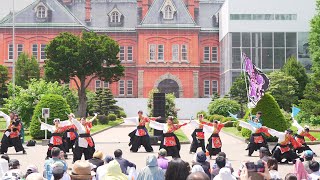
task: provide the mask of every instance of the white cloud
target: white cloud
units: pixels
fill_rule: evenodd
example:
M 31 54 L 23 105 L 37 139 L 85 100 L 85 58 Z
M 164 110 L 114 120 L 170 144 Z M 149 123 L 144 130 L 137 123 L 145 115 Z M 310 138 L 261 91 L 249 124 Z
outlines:
M 0 0 L 0 19 L 1 19 L 11 11 L 12 11 L 13 7 L 13 0 Z M 18 11 L 22 9 L 30 4 L 34 1 L 36 0 L 14 0 L 15 2 L 15 11 Z

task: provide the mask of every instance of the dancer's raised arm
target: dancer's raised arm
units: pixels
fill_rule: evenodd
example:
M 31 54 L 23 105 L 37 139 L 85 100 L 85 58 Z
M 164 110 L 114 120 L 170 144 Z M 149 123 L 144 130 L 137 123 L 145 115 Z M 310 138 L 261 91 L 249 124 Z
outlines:
M 151 121 L 149 125 L 151 128 L 158 130 L 164 130 L 165 123 L 164 125 L 164 123 L 160 123 L 155 121 Z
M 10 116 L 9 116 L 3 112 L 1 110 L 0 112 L 0 116 L 1 116 L 5 119 L 6 123 L 6 127 L 8 127 L 10 124 L 11 120 Z
M 86 122 L 92 122 L 96 119 L 98 114 L 96 113 L 94 113 L 95 116 Z

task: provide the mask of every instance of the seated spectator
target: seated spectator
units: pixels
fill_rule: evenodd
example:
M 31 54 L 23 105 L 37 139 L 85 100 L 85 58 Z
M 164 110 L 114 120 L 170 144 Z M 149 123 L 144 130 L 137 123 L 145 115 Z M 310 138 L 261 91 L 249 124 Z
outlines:
M 1 154 L 1 159 L 3 159 L 7 160 L 8 164 L 10 161 L 10 159 L 8 155 L 7 154 L 3 154 L 2 156 Z
M 159 167 L 165 170 L 167 169 L 169 160 L 166 158 L 165 158 L 167 155 L 167 151 L 164 149 L 160 149 L 158 155 L 158 160 L 157 158 L 158 165 Z
M 320 176 L 319 167 L 319 163 L 316 161 L 312 161 L 311 163 L 310 161 L 309 167 L 312 172 L 312 173 L 308 175 L 309 179 L 310 180 L 318 180 Z
M 171 160 L 168 164 L 168 167 L 165 174 L 165 180 L 186 180 L 186 179 L 190 173 L 190 167 L 188 163 L 179 158 Z
M 269 152 L 270 153 L 268 149 L 264 147 L 260 147 L 259 152 L 259 158 L 265 162 L 269 162 L 267 161 L 272 157 L 269 156 Z
M 26 177 L 24 178 L 29 177 L 27 176 L 33 173 L 38 173 L 38 168 L 34 165 L 30 165 L 27 167 L 27 171 L 24 177 Z
M 206 162 L 207 158 L 205 152 L 201 151 L 199 153 L 198 151 L 196 158 L 196 162 L 193 162 L 192 166 L 195 165 L 200 165 L 203 169 L 205 173 L 210 177 L 208 178 L 211 178 L 210 169 L 210 164 L 207 160 Z
M 33 173 L 29 175 L 26 179 L 27 180 L 47 180 L 41 175 L 43 174 L 37 173 Z
M 304 153 L 303 158 L 304 156 L 304 162 L 303 162 L 305 169 L 308 173 L 309 174 L 313 173 L 312 172 L 309 167 L 309 164 L 312 162 L 314 153 L 310 150 L 306 150 Z
M 296 175 L 292 173 L 290 173 L 285 176 L 285 180 L 298 180 Z
M 274 158 L 270 158 L 267 162 L 268 169 L 270 174 L 271 178 L 275 180 L 280 179 L 281 179 L 280 175 L 278 171 L 278 161 Z
M 18 179 L 22 179 L 23 177 L 23 173 L 20 168 L 20 162 L 16 159 L 11 159 L 9 163 L 9 171 L 5 173 L 3 177 L 2 176 L 2 180 L 7 180 Z
M 230 168 L 228 168 L 224 167 L 220 169 L 219 174 L 214 177 L 213 180 L 236 180 L 236 179 L 231 173 L 231 172 Z
M 67 171 L 67 165 L 65 161 L 60 159 L 60 149 L 57 147 L 53 147 L 51 151 L 51 154 L 52 158 L 47 159 L 45 162 L 44 168 L 45 170 L 45 178 L 47 178 L 49 180 L 52 178 L 52 165 L 57 162 L 60 162 L 64 164 L 64 170 Z
M 0 159 L 0 177 L 3 177 L 4 174 L 9 171 L 9 161 L 7 159 L 3 158 L 5 156 L 9 158 L 7 155 L 2 155 Z
M 93 158 L 89 160 L 90 163 L 96 166 L 93 170 L 96 172 L 96 171 L 98 167 L 103 165 L 104 163 L 103 159 L 102 161 L 103 155 L 102 151 L 98 151 L 100 150 L 96 151 L 93 155 Z
M 64 169 L 64 164 L 61 162 L 55 162 L 52 166 L 52 172 L 53 176 L 52 176 L 51 180 L 69 180 L 71 179 L 69 175 Z
M 128 167 L 132 167 L 136 168 L 136 165 L 133 163 L 127 160 L 122 158 L 122 151 L 120 149 L 116 149 L 118 150 L 114 151 L 115 160 L 119 163 L 121 168 L 122 172 L 123 173 L 127 175 L 128 175 L 127 170 Z
M 232 173 L 234 171 L 232 167 L 231 162 L 229 162 L 227 158 L 225 153 L 223 152 L 219 152 L 217 156 L 217 157 L 220 156 L 224 157 L 226 161 L 225 167 L 231 168 L 230 169 Z M 213 163 L 212 168 L 213 169 L 214 169 L 218 168 L 216 163 L 217 162 Z
M 104 175 L 106 174 L 107 166 L 110 161 L 114 160 L 114 158 L 110 156 L 106 156 L 104 160 L 105 164 L 97 168 L 96 173 L 96 180 L 101 180 Z
M 83 161 L 79 160 L 75 162 L 72 168 L 72 170 L 69 174 L 71 178 L 71 180 L 91 180 L 94 175 L 95 177 L 95 172 L 91 171 L 91 166 L 89 162 L 87 161 Z
M 308 174 L 304 167 L 303 163 L 298 159 L 297 161 L 296 159 L 296 162 L 294 166 L 294 172 L 297 177 L 297 179 L 301 180 L 302 179 L 306 179 L 308 178 Z
M 110 161 L 106 168 L 106 172 L 105 176 L 103 176 L 102 180 L 128 180 L 128 177 L 123 173 L 122 172 L 120 165 L 117 160 L 113 160 L 111 161 Z
M 219 174 L 220 169 L 224 168 L 226 163 L 226 161 L 224 157 L 222 156 L 218 156 L 215 161 L 216 165 L 217 163 L 217 168 L 213 169 L 212 172 L 212 177 L 214 177 Z M 230 171 L 231 173 L 231 170 Z
M 200 166 L 202 165 L 194 165 L 191 170 L 191 173 L 200 172 L 201 172 L 205 173 L 202 167 Z
M 154 155 L 149 155 L 147 158 L 146 163 L 146 167 L 142 168 L 137 177 L 137 180 L 164 180 L 164 172 L 159 166 L 158 168 L 157 157 Z
M 199 172 L 194 172 L 189 175 L 186 180 L 210 180 L 210 179 L 206 173 L 202 172 L 197 171 Z

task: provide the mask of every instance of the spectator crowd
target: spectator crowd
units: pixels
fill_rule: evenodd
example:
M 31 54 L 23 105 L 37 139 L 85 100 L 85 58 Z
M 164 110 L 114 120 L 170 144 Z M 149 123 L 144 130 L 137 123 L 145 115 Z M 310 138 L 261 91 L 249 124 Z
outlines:
M 289 180 L 320 180 L 319 163 L 313 159 L 314 155 L 312 151 L 308 150 L 304 152 L 303 160 L 298 159 L 293 166 L 293 171 L 282 178 L 278 171 L 278 160 L 268 156 L 268 151 L 264 147 L 260 148 L 259 153 L 260 160 L 257 162 L 243 162 L 239 170 L 234 168 L 224 152 L 220 152 L 216 157 L 214 163 L 211 165 L 209 159 L 203 151 L 196 153 L 194 158 L 190 164 L 180 158 L 174 158 L 170 160 L 166 157 L 167 153 L 165 149 L 160 149 L 157 155 L 148 155 L 146 158 L 146 165 L 141 169 L 136 169 L 136 165 L 123 157 L 123 152 L 119 149 L 115 150 L 113 156 L 103 155 L 102 151 L 96 151 L 91 159 L 87 161 L 81 160 L 76 161 L 72 166 L 72 168 L 68 168 L 66 161 L 64 159 L 64 155 L 59 148 L 55 147 L 51 150 L 52 158 L 47 159 L 44 163 L 44 172 L 39 172 L 38 167 L 30 164 L 25 172 L 20 169 L 20 162 L 16 159 L 11 159 L 5 154 L 0 157 L 0 175 L 2 180 L 17 180 L 21 179 L 30 180 L 118 180 L 237 180 L 261 180 L 265 179 L 270 180 L 278 180 L 282 179 Z M 249 164 L 255 164 L 251 167 Z

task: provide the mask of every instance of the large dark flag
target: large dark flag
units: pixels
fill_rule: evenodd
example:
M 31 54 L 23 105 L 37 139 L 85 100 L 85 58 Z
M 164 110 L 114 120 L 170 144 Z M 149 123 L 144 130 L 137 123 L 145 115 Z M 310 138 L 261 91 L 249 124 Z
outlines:
M 248 101 L 249 99 L 248 106 L 249 108 L 253 108 L 257 105 L 258 101 L 262 98 L 264 94 L 267 90 L 269 86 L 269 82 L 270 82 L 267 76 L 259 69 L 252 63 L 251 59 L 244 54 L 243 54 L 245 69 L 246 74 L 248 79 L 249 84 L 248 89 Z

